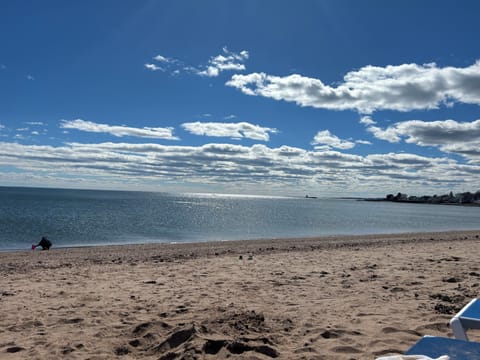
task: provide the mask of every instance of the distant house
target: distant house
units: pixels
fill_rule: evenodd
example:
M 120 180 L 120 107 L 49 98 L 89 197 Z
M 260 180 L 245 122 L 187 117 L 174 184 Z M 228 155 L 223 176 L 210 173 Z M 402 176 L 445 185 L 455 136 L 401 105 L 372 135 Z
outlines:
M 386 195 L 385 201 L 402 202 L 420 203 L 439 204 L 473 204 L 480 205 L 480 190 L 472 194 L 471 192 L 458 193 L 454 195 L 451 190 L 449 194 L 428 196 L 426 195 L 420 197 L 416 196 L 409 196 L 400 192 L 396 195 L 390 194 Z

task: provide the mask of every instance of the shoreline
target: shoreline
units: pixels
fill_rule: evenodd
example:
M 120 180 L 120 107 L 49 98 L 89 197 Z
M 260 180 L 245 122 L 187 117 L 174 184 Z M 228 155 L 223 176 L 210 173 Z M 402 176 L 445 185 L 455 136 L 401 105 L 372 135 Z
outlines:
M 305 359 L 350 360 L 374 359 L 379 356 L 404 352 L 424 335 L 453 336 L 447 325 L 454 313 L 479 293 L 480 285 L 480 266 L 476 266 L 480 253 L 480 230 L 444 232 L 286 239 L 270 239 L 179 244 L 126 245 L 52 249 L 48 251 L 20 251 L 0 253 L 0 337 L 0 358 L 5 359 L 35 359 L 54 358 L 99 360 L 120 357 L 124 359 L 275 359 L 301 360 Z
M 220 240 L 189 242 L 165 242 L 112 244 L 84 245 L 67 246 L 55 247 L 55 243 L 49 251 L 53 252 L 73 250 L 78 251 L 84 250 L 90 252 L 97 249 L 100 252 L 107 251 L 138 250 L 153 250 L 164 248 L 170 251 L 180 251 L 183 249 L 189 248 L 201 250 L 215 248 L 220 250 L 229 248 L 230 252 L 239 247 L 250 249 L 268 245 L 263 251 L 271 251 L 292 250 L 296 249 L 300 250 L 306 247 L 310 249 L 328 247 L 337 244 L 336 246 L 352 246 L 356 245 L 361 246 L 369 246 L 397 240 L 403 242 L 431 241 L 436 237 L 435 241 L 442 241 L 444 236 L 448 242 L 452 237 L 465 236 L 480 236 L 480 228 L 477 230 L 460 230 L 413 232 L 387 233 L 376 234 L 334 235 L 299 237 L 271 238 L 246 239 L 242 240 Z M 32 253 L 29 245 L 24 249 L 10 249 L 0 250 L 0 258 L 5 254 Z M 43 251 L 39 248 L 36 252 Z

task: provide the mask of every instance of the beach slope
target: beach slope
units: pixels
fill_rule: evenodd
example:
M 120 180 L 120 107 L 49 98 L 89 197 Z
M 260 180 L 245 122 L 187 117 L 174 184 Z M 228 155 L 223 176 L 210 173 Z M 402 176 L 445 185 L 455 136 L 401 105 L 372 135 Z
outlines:
M 372 359 L 376 356 L 404 352 L 423 335 L 452 336 L 447 323 L 452 315 L 478 293 L 480 281 L 480 231 L 435 233 L 220 242 L 169 245 L 165 244 L 76 248 L 0 253 L 0 358 L 5 359 L 45 359 L 58 358 L 81 359 L 245 359 Z

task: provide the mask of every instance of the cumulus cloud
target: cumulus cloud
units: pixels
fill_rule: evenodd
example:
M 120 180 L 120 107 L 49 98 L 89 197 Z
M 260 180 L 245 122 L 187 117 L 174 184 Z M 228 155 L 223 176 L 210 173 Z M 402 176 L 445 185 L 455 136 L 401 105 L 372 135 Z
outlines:
M 346 150 L 347 149 L 351 149 L 355 147 L 355 143 L 351 141 L 339 139 L 336 135 L 331 134 L 329 130 L 325 130 L 323 131 L 319 131 L 315 136 L 312 142 L 312 145 L 320 145 L 319 149 L 327 149 L 334 148 Z
M 423 146 L 435 145 L 442 145 L 456 143 L 462 144 L 467 143 L 478 143 L 480 140 L 480 119 L 472 122 L 459 122 L 454 120 L 432 121 L 428 122 L 419 120 L 412 120 L 395 124 L 396 131 L 403 136 L 407 136 L 406 142 L 413 143 Z
M 375 124 L 377 123 L 369 116 L 363 116 L 362 118 L 361 116 L 360 123 L 368 126 Z
M 399 142 L 403 140 L 407 143 L 415 144 L 421 146 L 430 146 L 437 147 L 442 151 L 461 155 L 471 160 L 480 160 L 479 152 L 480 144 L 480 119 L 470 122 L 460 122 L 453 120 L 425 121 L 419 120 L 410 120 L 397 123 L 384 129 L 374 126 L 367 127 L 367 130 L 377 138 L 391 142 Z
M 234 123 L 212 122 L 191 122 L 182 124 L 182 127 L 187 131 L 193 134 L 214 137 L 228 137 L 236 139 L 246 138 L 263 141 L 269 141 L 269 135 L 277 133 L 279 131 L 274 128 L 263 127 L 245 122 Z
M 220 72 L 228 70 L 231 71 L 242 71 L 246 69 L 244 63 L 249 57 L 248 51 L 244 50 L 238 53 L 233 52 L 229 51 L 225 46 L 223 49 L 223 53 L 210 59 L 206 68 L 197 72 L 200 76 L 214 77 L 218 76 Z
M 175 62 L 175 59 L 170 58 L 162 56 L 163 55 L 158 55 L 154 57 L 154 61 L 155 60 L 159 62 L 166 63 L 171 63 Z
M 206 64 L 190 65 L 185 63 L 181 60 L 160 55 L 153 57 L 153 60 L 161 64 L 161 66 L 159 66 L 154 63 L 148 63 L 143 66 L 152 71 L 160 70 L 169 72 L 173 75 L 178 75 L 183 72 L 194 74 L 205 77 L 218 77 L 222 71 L 241 71 L 245 70 L 245 62 L 249 57 L 249 52 L 245 50 L 238 52 L 233 52 L 224 47 L 221 54 L 211 57 Z
M 381 128 L 376 126 L 368 126 L 367 131 L 371 133 L 374 137 L 378 139 L 387 141 L 392 143 L 396 143 L 400 142 L 401 138 L 398 133 L 396 129 L 391 127 L 384 129 Z
M 163 71 L 164 70 L 160 67 L 156 65 L 151 63 L 146 63 L 148 64 L 144 64 L 145 68 L 149 69 L 147 70 L 155 71 L 159 71 L 159 70 Z
M 428 121 L 418 120 L 410 120 L 406 121 L 400 122 L 384 129 L 372 126 L 366 129 L 375 135 L 379 134 L 378 138 L 393 142 L 397 142 L 404 138 L 407 143 L 413 143 L 422 146 L 438 146 L 456 143 L 462 144 L 480 141 L 480 120 L 476 120 L 472 122 L 460 122 L 452 120 Z M 390 136 L 385 136 L 385 134 L 390 134 Z
M 87 132 L 102 133 L 107 133 L 117 137 L 129 136 L 145 138 L 153 138 L 171 140 L 178 140 L 178 137 L 173 135 L 173 128 L 169 127 L 165 128 L 155 127 L 156 128 L 150 127 L 136 128 L 124 126 L 115 126 L 104 124 L 100 124 L 80 119 L 73 120 L 62 120 L 60 126 L 61 128 L 78 130 Z
M 480 60 L 472 65 L 464 68 L 448 67 L 439 68 L 435 63 L 421 65 L 415 64 L 405 64 L 394 66 L 379 67 L 370 65 L 348 73 L 344 77 L 342 82 L 335 86 L 325 84 L 319 79 L 306 77 L 298 74 L 294 74 L 282 77 L 270 75 L 265 73 L 237 74 L 233 75 L 226 85 L 236 88 L 248 95 L 259 96 L 296 103 L 296 105 L 335 110 L 355 110 L 361 113 L 368 114 L 378 110 L 386 110 L 407 111 L 423 109 L 434 109 L 443 104 L 448 106 L 455 102 L 471 104 L 480 104 Z
M 176 59 L 163 56 L 163 55 L 158 54 L 151 59 L 155 62 L 151 62 L 144 64 L 144 67 L 149 70 L 152 71 L 170 72 L 173 75 L 179 75 L 180 71 L 184 66 L 181 61 Z

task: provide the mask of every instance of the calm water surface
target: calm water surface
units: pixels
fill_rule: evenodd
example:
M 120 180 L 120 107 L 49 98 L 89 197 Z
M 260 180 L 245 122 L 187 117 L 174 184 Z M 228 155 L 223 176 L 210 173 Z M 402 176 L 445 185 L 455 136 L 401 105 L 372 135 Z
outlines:
M 335 199 L 276 198 L 215 195 L 150 193 L 144 192 L 104 191 L 0 187 L 0 250 L 17 249 L 27 249 L 45 235 L 53 241 L 55 247 L 160 242 L 198 242 L 212 240 L 228 240 L 354 234 L 369 234 L 480 229 L 480 207 L 466 207 L 439 205 L 403 204 Z

